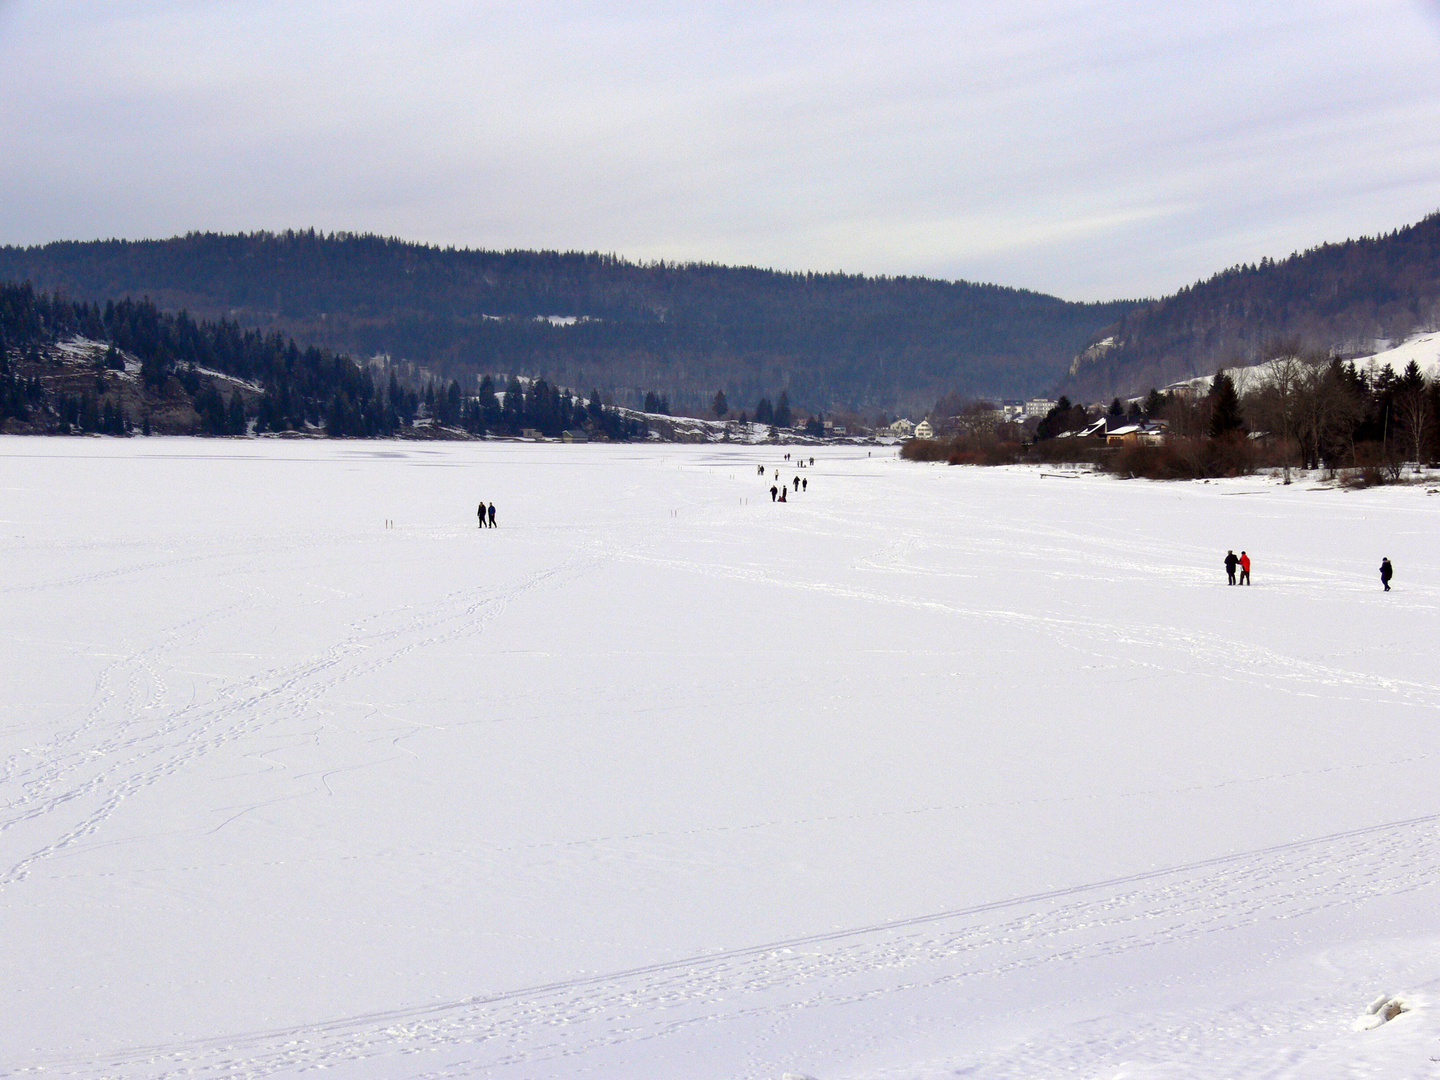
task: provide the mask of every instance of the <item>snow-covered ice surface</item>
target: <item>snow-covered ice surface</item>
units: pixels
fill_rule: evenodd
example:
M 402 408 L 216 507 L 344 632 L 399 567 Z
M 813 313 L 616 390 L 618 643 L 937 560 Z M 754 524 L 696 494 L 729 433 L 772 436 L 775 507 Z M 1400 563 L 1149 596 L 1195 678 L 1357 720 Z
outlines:
M 1253 479 L 1181 486 L 902 464 L 886 451 L 816 447 L 807 493 L 773 506 L 755 464 L 780 458 L 766 448 L 0 438 L 0 1075 L 105 1078 L 293 1076 L 322 1067 L 330 1077 L 661 1078 L 1344 1078 L 1440 1076 L 1440 669 L 1436 660 L 1438 499 L 1418 487 L 1346 492 Z M 1227 588 L 1220 560 L 1231 546 L 1255 557 L 1254 588 Z M 498 530 L 474 527 L 479 499 L 498 504 Z M 1380 591 L 1380 556 L 1396 564 L 1395 591 Z

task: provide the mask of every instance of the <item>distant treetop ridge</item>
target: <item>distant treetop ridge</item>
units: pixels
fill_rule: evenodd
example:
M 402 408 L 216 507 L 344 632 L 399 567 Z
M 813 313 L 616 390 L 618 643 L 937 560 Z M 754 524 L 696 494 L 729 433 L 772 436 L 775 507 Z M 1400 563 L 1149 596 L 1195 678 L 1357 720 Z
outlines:
M 473 380 L 484 373 L 519 372 L 573 387 L 598 387 L 620 403 L 657 389 L 678 408 L 705 411 L 718 388 L 738 402 L 786 390 L 795 404 L 814 409 L 910 410 L 949 392 L 1018 397 L 1052 386 L 1095 333 L 1133 309 L 1134 303 L 1081 304 L 1015 288 L 928 279 L 785 272 L 707 264 L 635 263 L 605 254 L 444 249 L 374 236 L 309 231 L 231 235 L 193 233 L 168 240 L 60 242 L 30 248 L 0 247 L 0 280 L 29 281 L 37 288 L 96 303 L 119 297 L 147 297 L 161 308 L 286 334 L 303 345 L 364 355 L 383 353 L 447 379 Z

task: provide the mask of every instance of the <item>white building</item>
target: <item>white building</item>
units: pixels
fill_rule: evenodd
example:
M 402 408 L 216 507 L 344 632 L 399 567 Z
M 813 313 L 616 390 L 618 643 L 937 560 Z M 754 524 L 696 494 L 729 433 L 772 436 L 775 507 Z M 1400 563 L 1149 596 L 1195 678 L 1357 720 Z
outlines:
M 934 439 L 934 429 L 928 420 L 922 420 L 914 429 L 914 437 L 922 439 Z
M 893 436 L 907 439 L 915 435 L 916 427 L 907 419 L 902 418 L 895 421 L 889 426 L 889 433 Z
M 1049 399 L 1034 398 L 1025 402 L 1024 409 L 1024 414 L 1027 418 L 1032 417 L 1043 417 L 1059 403 L 1055 400 Z

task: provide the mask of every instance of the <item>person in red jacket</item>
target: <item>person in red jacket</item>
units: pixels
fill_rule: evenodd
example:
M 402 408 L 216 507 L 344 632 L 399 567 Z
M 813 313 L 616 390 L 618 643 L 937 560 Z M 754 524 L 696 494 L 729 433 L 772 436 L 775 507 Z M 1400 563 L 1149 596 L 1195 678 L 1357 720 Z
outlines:
M 1240 583 L 1244 585 L 1251 585 L 1250 575 L 1251 567 L 1251 560 L 1246 552 L 1243 549 L 1240 555 L 1240 564 L 1241 570 Z

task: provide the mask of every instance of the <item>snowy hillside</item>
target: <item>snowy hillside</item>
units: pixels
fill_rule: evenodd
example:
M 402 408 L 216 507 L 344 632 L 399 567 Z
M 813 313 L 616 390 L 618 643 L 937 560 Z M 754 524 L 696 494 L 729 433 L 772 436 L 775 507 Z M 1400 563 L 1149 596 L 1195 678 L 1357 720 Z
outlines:
M 903 464 L 884 449 L 819 447 L 803 472 L 773 447 L 0 438 L 0 665 L 0 1075 L 84 1078 L 397 1077 L 916 1080 L 944 1077 L 1323 1078 L 1434 1076 L 1440 1051 L 1440 713 L 1433 627 L 1440 609 L 1439 499 L 1418 486 L 1347 492 L 1254 479 L 1183 485 Z M 1254 588 L 1224 585 L 1226 548 L 1254 556 Z M 782 506 L 769 500 L 775 469 L 809 486 Z M 497 504 L 498 529 L 476 529 L 478 500 Z M 1380 591 L 1380 557 L 1396 564 L 1395 591 Z
M 1433 380 L 1440 377 L 1440 332 L 1430 332 L 1414 336 L 1398 345 L 1357 360 L 1357 365 L 1369 370 L 1377 372 L 1389 364 L 1396 373 L 1402 372 L 1413 360 L 1427 378 Z
M 1355 358 L 1356 367 L 1373 375 L 1389 365 L 1395 374 L 1401 374 L 1410 362 L 1414 361 L 1426 378 L 1432 381 L 1440 377 L 1440 332 L 1429 332 L 1414 336 L 1399 344 L 1372 354 Z M 1255 390 L 1266 384 L 1270 366 L 1266 364 L 1224 368 L 1241 392 Z M 1170 384 L 1166 389 L 1172 390 L 1184 388 L 1202 394 L 1209 391 L 1214 375 L 1206 375 Z M 1142 396 L 1132 400 L 1144 400 Z

